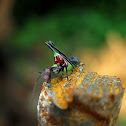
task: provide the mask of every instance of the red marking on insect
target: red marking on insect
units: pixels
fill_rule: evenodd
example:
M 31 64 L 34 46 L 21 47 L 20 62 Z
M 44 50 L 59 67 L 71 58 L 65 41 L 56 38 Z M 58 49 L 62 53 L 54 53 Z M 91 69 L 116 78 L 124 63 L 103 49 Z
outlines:
M 68 66 L 68 64 L 67 60 L 62 57 L 64 56 L 59 55 L 55 57 L 54 58 L 55 64 L 63 66 L 61 65 L 64 64 L 66 65 L 64 66 Z
M 59 63 L 60 64 L 64 63 L 63 62 L 63 57 L 61 55 L 57 55 L 59 56 L 56 56 L 54 60 L 55 60 L 55 64 Z

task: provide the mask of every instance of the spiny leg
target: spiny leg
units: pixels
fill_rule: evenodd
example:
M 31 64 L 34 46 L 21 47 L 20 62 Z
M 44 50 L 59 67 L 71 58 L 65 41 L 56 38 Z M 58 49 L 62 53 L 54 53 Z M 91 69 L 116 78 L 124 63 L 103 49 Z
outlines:
M 46 41 L 48 42 L 45 42 L 48 47 L 54 52 L 56 52 L 56 51 L 52 46 L 51 47 L 49 42 L 51 41 Z
M 55 53 L 56 51 L 61 55 L 71 64 L 73 68 L 77 71 L 76 67 L 75 69 L 76 66 L 77 65 L 72 62 L 71 61 L 65 54 L 60 51 L 52 41 L 46 41 L 48 42 L 44 42 L 53 50 L 55 49 L 56 50 Z
M 67 79 L 68 81 L 68 75 L 67 66 L 65 66 L 66 70 Z
M 53 42 L 52 42 L 48 44 L 53 48 L 61 55 L 71 64 L 76 71 L 77 71 L 75 67 L 77 65 L 72 62 L 71 61 L 66 55 L 59 50 Z

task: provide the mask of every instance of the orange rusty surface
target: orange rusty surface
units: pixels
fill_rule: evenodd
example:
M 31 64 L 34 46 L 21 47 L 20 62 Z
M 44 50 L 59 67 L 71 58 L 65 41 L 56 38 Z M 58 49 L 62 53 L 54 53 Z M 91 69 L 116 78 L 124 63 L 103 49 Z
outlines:
M 52 87 L 51 89 L 54 93 L 55 91 L 56 96 L 55 94 L 55 101 L 58 106 L 63 109 L 67 109 L 69 103 L 72 102 L 73 98 L 73 92 L 75 88 L 76 90 L 76 87 L 80 85 L 83 79 L 86 75 L 86 72 L 83 73 L 79 79 L 78 77 L 80 73 L 80 68 L 77 68 L 77 71 L 74 70 L 69 76 L 68 78 L 69 80 L 68 82 L 67 77 L 61 79 L 61 78 L 52 79 L 51 81 Z
M 76 90 L 77 87 L 81 84 L 82 84 L 82 81 L 89 76 L 92 75 L 92 77 L 90 81 L 89 80 L 88 84 L 90 83 L 94 83 L 92 82 L 96 80 L 96 79 L 104 77 L 105 76 L 102 76 L 96 73 L 90 73 L 85 71 L 81 69 L 83 67 L 78 67 L 76 72 L 76 70 L 75 70 L 68 76 L 68 80 L 67 81 L 67 77 L 61 78 L 63 77 L 59 78 L 55 78 L 51 80 L 51 86 L 52 84 L 51 88 L 47 88 L 46 90 L 45 86 L 47 86 L 46 82 L 44 87 L 43 85 L 42 93 L 43 92 L 45 97 L 46 96 L 47 96 L 51 98 L 52 100 L 53 98 L 53 102 L 62 109 L 67 109 L 70 102 L 72 102 L 73 98 L 73 91 Z M 92 97 L 99 97 L 99 98 L 103 97 L 103 89 L 104 91 L 103 87 L 104 87 L 103 85 L 95 84 L 95 90 L 94 87 L 91 91 L 90 95 L 92 95 Z M 114 79 L 108 81 L 112 84 L 110 85 L 108 85 L 109 89 L 109 91 L 108 91 L 110 95 L 114 93 L 114 94 L 118 94 L 120 92 L 120 88 L 114 88 L 114 82 L 112 80 Z M 45 91 L 52 91 L 55 95 L 56 96 L 52 95 L 54 96 L 48 96 L 47 92 Z M 95 94 L 96 87 L 98 90 L 98 94 Z M 84 84 L 84 85 L 86 89 L 87 83 Z M 118 79 L 117 80 L 118 82 Z

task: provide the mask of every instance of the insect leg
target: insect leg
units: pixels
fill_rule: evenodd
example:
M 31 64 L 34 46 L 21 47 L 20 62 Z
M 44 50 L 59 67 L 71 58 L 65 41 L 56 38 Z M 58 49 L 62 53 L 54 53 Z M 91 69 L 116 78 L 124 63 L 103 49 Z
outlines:
M 65 66 L 66 70 L 67 79 L 68 81 L 68 75 L 67 66 Z
M 52 41 L 49 41 L 45 43 L 49 46 L 49 47 L 54 49 L 61 55 L 71 64 L 73 68 L 77 71 L 78 70 L 74 67 L 78 66 L 73 62 L 71 62 L 71 61 L 65 54 L 60 51 Z
M 44 43 L 46 43 L 46 44 L 52 51 L 56 52 L 56 50 L 50 46 L 50 43 L 48 41 Z

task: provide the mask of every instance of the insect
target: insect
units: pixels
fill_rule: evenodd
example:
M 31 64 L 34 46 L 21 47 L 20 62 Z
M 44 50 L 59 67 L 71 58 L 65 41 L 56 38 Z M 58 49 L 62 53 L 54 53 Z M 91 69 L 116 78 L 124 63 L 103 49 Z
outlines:
M 68 57 L 57 48 L 55 44 L 51 41 L 46 41 L 48 42 L 45 42 L 48 47 L 54 52 L 54 64 L 50 67 L 44 69 L 41 73 L 41 74 L 45 80 L 46 82 L 50 82 L 51 78 L 51 73 L 58 74 L 62 71 L 63 73 L 65 70 L 67 77 L 67 81 L 68 79 L 68 71 L 72 71 L 74 68 L 77 72 L 76 68 L 77 66 L 80 62 L 80 61 L 77 57 L 73 57 L 72 55 L 72 57 Z
M 76 57 L 70 56 L 72 57 L 68 57 L 57 48 L 55 44 L 51 41 L 46 41 L 48 42 L 45 42 L 48 47 L 54 52 L 54 63 L 51 67 L 47 67 L 42 70 L 43 71 L 38 73 L 40 73 L 40 75 L 37 79 L 35 83 L 34 88 L 32 93 L 32 97 L 33 97 L 34 91 L 36 87 L 38 81 L 41 76 L 44 78 L 45 82 L 50 83 L 51 81 L 51 75 L 52 73 L 57 74 L 58 74 L 62 71 L 63 73 L 65 70 L 67 77 L 67 81 L 68 79 L 68 71 L 73 71 L 74 68 L 77 72 L 76 68 L 78 64 L 79 65 L 80 64 L 80 60 Z

